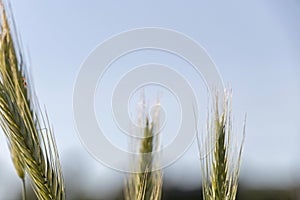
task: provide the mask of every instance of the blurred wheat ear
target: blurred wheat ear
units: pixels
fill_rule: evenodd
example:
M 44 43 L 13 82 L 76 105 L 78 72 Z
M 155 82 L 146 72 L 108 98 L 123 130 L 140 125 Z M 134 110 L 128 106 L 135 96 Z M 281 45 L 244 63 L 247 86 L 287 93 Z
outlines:
M 141 155 L 137 162 L 140 173 L 131 173 L 125 183 L 125 190 L 124 195 L 126 200 L 160 200 L 162 192 L 162 174 L 161 170 L 152 171 L 154 165 L 156 165 L 158 161 L 151 154 L 153 151 L 157 150 L 159 143 L 158 137 L 154 134 L 159 128 L 159 111 L 157 108 L 154 118 L 150 124 L 148 116 L 145 119 L 146 125 L 143 131 L 143 139 L 136 144 L 133 145 L 139 149 L 138 151 L 140 155 L 146 154 L 150 154 L 150 159 L 145 159 Z M 136 163 L 134 160 L 133 162 L 135 165 Z M 136 166 L 132 167 L 136 169 Z
M 238 180 L 241 158 L 245 134 L 245 121 L 244 123 L 242 139 L 238 147 L 236 135 L 233 135 L 232 124 L 232 111 L 231 100 L 232 102 L 231 92 L 225 92 L 225 98 L 222 104 L 220 105 L 217 94 L 214 100 L 214 107 L 211 112 L 215 112 L 211 115 L 208 114 L 206 131 L 207 131 L 204 147 L 204 149 L 202 149 L 200 140 L 205 138 L 200 138 L 198 133 L 198 142 L 202 168 L 202 182 L 203 196 L 204 200 L 235 200 L 238 186 Z M 219 111 L 219 106 L 221 106 L 221 111 Z
M 18 175 L 23 180 L 23 199 L 26 199 L 25 186 L 25 173 L 29 176 L 35 193 L 39 200 L 65 200 L 65 192 L 63 179 L 56 145 L 51 127 L 46 113 L 42 113 L 37 101 L 33 87 L 26 72 L 26 64 L 23 53 L 19 44 L 9 3 L 0 1 L 1 17 L 0 49 L 0 125 L 7 138 L 8 144 L 10 149 L 13 162 Z

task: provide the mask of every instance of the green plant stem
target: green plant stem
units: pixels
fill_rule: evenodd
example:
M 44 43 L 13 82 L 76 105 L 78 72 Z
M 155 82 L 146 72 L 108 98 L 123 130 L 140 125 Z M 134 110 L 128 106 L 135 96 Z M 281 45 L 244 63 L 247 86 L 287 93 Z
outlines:
M 26 185 L 25 178 L 23 178 L 22 181 L 22 200 L 26 200 Z

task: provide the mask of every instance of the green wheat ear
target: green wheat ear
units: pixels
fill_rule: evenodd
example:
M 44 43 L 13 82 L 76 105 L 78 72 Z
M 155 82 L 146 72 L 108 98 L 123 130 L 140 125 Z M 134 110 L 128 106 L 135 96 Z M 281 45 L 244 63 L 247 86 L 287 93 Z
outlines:
M 214 105 L 214 114 L 207 117 L 207 135 L 204 151 L 200 146 L 199 136 L 198 139 L 199 149 L 201 158 L 202 172 L 202 178 L 203 198 L 206 200 L 235 200 L 238 186 L 238 179 L 242 152 L 244 140 L 245 128 L 245 124 L 244 124 L 242 141 L 239 148 L 235 144 L 233 140 L 235 139 L 232 134 L 231 94 L 226 92 L 224 101 L 219 112 L 219 104 L 218 97 L 216 94 Z
M 14 26 L 13 19 L 10 12 L 6 12 L 8 6 L 4 6 L 3 2 L 0 0 L 1 17 L 0 44 L 0 125 L 7 138 L 14 166 L 18 175 L 22 179 L 23 185 L 23 199 L 26 199 L 25 186 L 25 174 L 28 174 L 31 179 L 32 186 L 39 200 L 65 200 L 65 192 L 63 179 L 56 145 L 51 127 L 46 113 L 43 115 L 35 97 L 35 93 L 31 85 L 29 78 L 26 73 L 26 65 L 23 54 L 19 45 L 17 35 Z M 7 14 L 10 14 L 11 24 L 7 19 Z
M 124 195 L 126 200 L 160 200 L 162 191 L 162 173 L 160 170 L 152 171 L 153 165 L 157 164 L 154 157 L 150 155 L 150 161 L 148 158 L 146 161 L 142 155 L 138 161 L 138 167 L 141 173 L 131 173 L 125 183 L 125 190 Z M 143 139 L 136 144 L 139 148 L 138 153 L 139 151 L 140 155 L 147 153 L 150 153 L 156 150 L 159 142 L 157 136 L 154 134 L 156 130 L 158 130 L 159 125 L 158 116 L 158 110 L 151 124 L 148 117 L 145 118 L 146 123 L 145 127 L 143 131 Z

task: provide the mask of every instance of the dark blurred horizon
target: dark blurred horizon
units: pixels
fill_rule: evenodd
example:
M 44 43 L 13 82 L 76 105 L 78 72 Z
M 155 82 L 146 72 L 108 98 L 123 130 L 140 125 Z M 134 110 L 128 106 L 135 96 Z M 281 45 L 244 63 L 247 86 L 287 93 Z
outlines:
M 280 189 L 258 189 L 248 188 L 243 185 L 243 183 L 240 183 L 238 191 L 236 200 L 300 200 L 300 184 L 296 187 L 292 188 Z M 202 196 L 202 192 L 201 188 L 195 188 L 191 190 L 185 190 L 180 188 L 174 187 L 167 187 L 167 186 L 163 188 L 162 200 L 199 200 L 203 199 Z M 123 200 L 123 193 L 122 189 L 116 190 L 114 194 L 103 197 L 102 195 L 89 195 L 86 191 L 82 191 L 78 188 L 73 191 L 72 197 L 71 199 L 67 193 L 67 199 L 72 200 Z M 27 198 L 30 200 L 36 200 L 35 195 L 34 197 L 33 191 L 29 191 Z M 21 200 L 21 193 L 18 195 L 20 196 L 13 199 L 7 199 L 10 200 Z

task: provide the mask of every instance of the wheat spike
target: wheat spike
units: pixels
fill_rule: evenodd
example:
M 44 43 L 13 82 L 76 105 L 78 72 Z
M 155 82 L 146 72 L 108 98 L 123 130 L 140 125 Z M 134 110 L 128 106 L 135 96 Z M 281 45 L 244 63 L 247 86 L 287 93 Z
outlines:
M 138 167 L 141 173 L 133 173 L 129 175 L 129 179 L 125 182 L 125 200 L 160 200 L 162 191 L 162 173 L 160 170 L 152 171 L 153 165 L 156 164 L 152 155 L 150 158 L 145 159 L 142 155 L 138 161 Z M 156 114 L 152 122 L 150 124 L 148 116 L 145 120 L 146 121 L 146 125 L 143 131 L 143 138 L 140 142 L 138 151 L 140 155 L 153 152 L 153 151 L 157 150 L 158 144 L 158 138 L 154 134 L 157 129 L 158 131 L 159 123 L 158 119 L 159 111 L 160 110 L 156 110 Z
M 235 200 L 238 184 L 239 171 L 244 140 L 245 128 L 245 123 L 244 125 L 242 143 L 241 141 L 240 147 L 234 146 L 234 138 L 232 137 L 231 94 L 226 92 L 224 103 L 221 107 L 223 108 L 219 112 L 219 105 L 218 96 L 216 95 L 214 103 L 214 109 L 212 109 L 214 113 L 212 116 L 208 115 L 207 122 L 207 130 L 208 136 L 205 148 L 206 153 L 201 152 L 199 137 L 198 140 L 200 155 L 203 158 L 201 163 L 202 165 L 202 178 L 203 198 L 206 200 Z
M 30 176 L 35 193 L 39 200 L 65 200 L 65 193 L 62 175 L 57 149 L 52 131 L 47 115 L 43 115 L 35 97 L 34 90 L 30 87 L 30 80 L 26 73 L 26 69 L 23 54 L 20 47 L 15 33 L 14 26 L 10 26 L 7 19 L 7 8 L 1 0 L 0 4 L 2 17 L 1 19 L 0 46 L 0 74 L 1 78 L 0 87 L 0 124 L 7 138 L 9 146 L 11 151 L 12 159 L 18 175 L 24 182 L 25 172 Z M 15 23 L 11 22 L 12 25 Z

